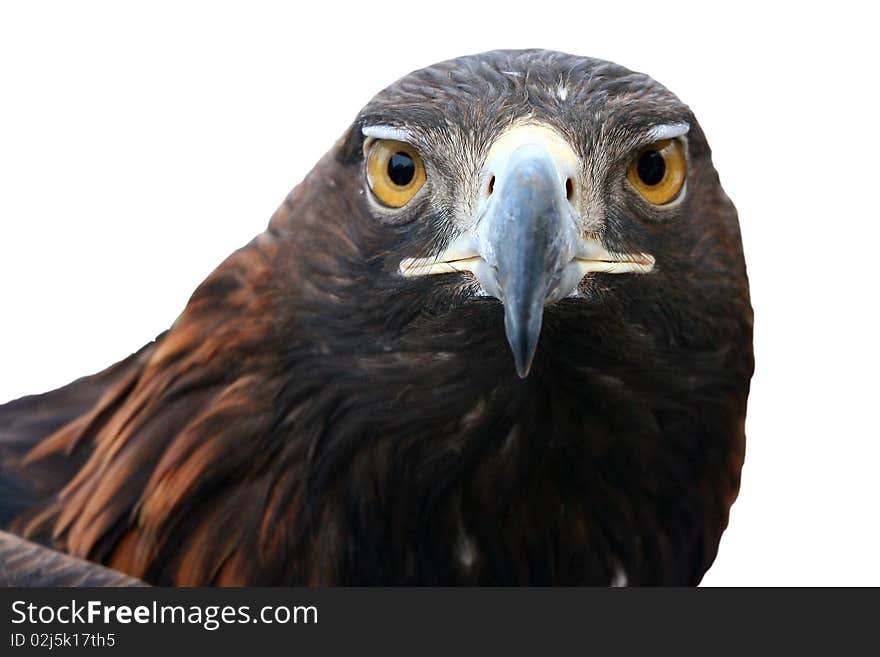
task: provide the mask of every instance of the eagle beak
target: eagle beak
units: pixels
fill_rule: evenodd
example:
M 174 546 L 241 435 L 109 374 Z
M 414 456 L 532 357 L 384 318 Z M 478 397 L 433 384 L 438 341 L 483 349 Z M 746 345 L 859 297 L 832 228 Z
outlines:
M 558 133 L 546 127 L 529 125 L 514 128 L 497 140 L 487 158 L 486 173 L 492 181 L 480 206 L 475 228 L 451 242 L 443 252 L 432 258 L 406 258 L 399 266 L 405 278 L 468 271 L 477 277 L 485 294 L 498 298 L 503 303 L 505 329 L 518 375 L 524 379 L 530 371 L 541 333 L 544 307 L 564 297 L 577 294 L 579 282 L 589 273 L 645 273 L 653 270 L 654 258 L 646 253 L 618 254 L 609 252 L 598 240 L 584 236 L 583 224 L 576 207 L 580 166 L 576 155 Z
M 529 372 L 541 332 L 544 305 L 559 287 L 566 265 L 571 262 L 576 252 L 577 232 L 571 204 L 567 200 L 565 183 L 560 180 L 554 160 L 544 147 L 538 144 L 525 144 L 516 149 L 507 160 L 505 170 L 496 174 L 492 195 L 476 230 L 480 253 L 490 271 L 479 277 L 486 293 L 501 300 L 504 307 L 505 330 L 519 376 L 523 379 Z

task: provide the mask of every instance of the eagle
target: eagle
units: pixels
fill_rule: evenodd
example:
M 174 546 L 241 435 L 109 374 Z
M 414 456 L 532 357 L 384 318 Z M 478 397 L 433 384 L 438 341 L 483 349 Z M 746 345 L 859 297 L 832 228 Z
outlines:
M 749 288 L 736 210 L 719 183 L 705 136 L 690 108 L 652 78 L 600 59 L 535 49 L 494 51 L 446 61 L 409 74 L 376 95 L 270 219 L 266 230 L 226 259 L 193 293 L 183 312 L 167 331 L 123 361 L 52 392 L 20 399 L 0 407 L 0 523 L 7 580 L 61 560 L 107 581 L 138 581 L 163 585 L 697 585 L 713 561 L 741 482 L 748 390 L 754 366 Z

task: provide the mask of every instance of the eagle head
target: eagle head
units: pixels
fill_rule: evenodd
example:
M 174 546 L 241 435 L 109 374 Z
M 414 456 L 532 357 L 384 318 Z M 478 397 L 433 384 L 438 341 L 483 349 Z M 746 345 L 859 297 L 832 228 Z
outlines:
M 332 155 L 318 166 L 308 181 L 324 189 L 327 219 L 317 241 L 329 241 L 344 260 L 332 273 L 334 281 L 352 281 L 361 306 L 382 308 L 384 327 L 403 333 L 422 325 L 429 342 L 449 333 L 459 336 L 458 352 L 476 340 L 463 334 L 470 322 L 477 322 L 480 337 L 502 325 L 512 357 L 508 361 L 521 379 L 527 377 L 534 364 L 544 373 L 589 363 L 591 353 L 630 340 L 627 362 L 637 357 L 646 369 L 673 346 L 711 347 L 737 340 L 748 371 L 751 313 L 736 212 L 719 183 L 705 138 L 691 110 L 652 78 L 604 61 L 539 50 L 491 52 L 452 60 L 410 74 L 381 92 L 364 108 Z M 290 214 L 285 206 L 276 221 L 279 226 Z

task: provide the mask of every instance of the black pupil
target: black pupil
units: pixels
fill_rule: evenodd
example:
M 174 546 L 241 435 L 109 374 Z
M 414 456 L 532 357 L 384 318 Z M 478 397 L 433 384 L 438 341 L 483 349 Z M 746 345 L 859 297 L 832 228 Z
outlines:
M 659 184 L 663 179 L 666 171 L 666 167 L 664 158 L 658 151 L 650 150 L 642 154 L 639 158 L 637 165 L 637 172 L 640 180 L 645 184 L 651 186 Z
M 394 184 L 398 186 L 406 186 L 412 181 L 415 175 L 415 164 L 412 158 L 407 154 L 403 152 L 398 152 L 393 154 L 388 163 L 388 173 L 389 177 Z

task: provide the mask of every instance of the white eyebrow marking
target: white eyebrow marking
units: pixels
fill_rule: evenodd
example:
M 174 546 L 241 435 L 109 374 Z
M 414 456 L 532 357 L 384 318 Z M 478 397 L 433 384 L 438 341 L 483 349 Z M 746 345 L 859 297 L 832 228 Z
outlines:
M 657 141 L 676 138 L 684 135 L 690 130 L 690 125 L 685 122 L 672 124 L 663 124 L 654 126 L 646 133 L 646 137 L 651 140 Z
M 408 142 L 413 138 L 412 133 L 405 129 L 386 125 L 375 125 L 371 126 L 365 126 L 361 129 L 364 136 L 382 139 L 390 139 Z
M 560 100 L 565 101 L 568 94 L 568 90 L 564 84 L 560 82 L 557 87 L 557 95 Z

